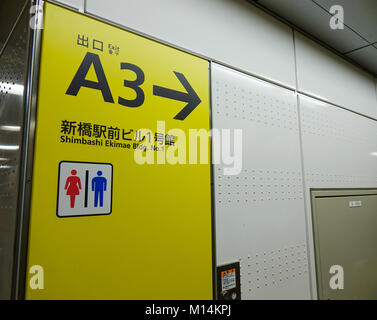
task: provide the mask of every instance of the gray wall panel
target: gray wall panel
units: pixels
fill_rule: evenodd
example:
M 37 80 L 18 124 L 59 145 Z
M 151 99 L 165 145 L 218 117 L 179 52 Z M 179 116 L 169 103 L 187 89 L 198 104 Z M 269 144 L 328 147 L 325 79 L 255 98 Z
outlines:
M 29 19 L 28 8 L 26 8 L 18 24 L 12 34 L 3 52 L 0 57 L 0 299 L 9 299 L 11 294 L 11 288 L 12 284 L 15 237 L 17 218 L 17 210 L 19 183 L 19 176 L 21 156 L 21 150 L 24 110 L 23 99 L 25 80 L 25 73 L 27 58 L 26 54 Z

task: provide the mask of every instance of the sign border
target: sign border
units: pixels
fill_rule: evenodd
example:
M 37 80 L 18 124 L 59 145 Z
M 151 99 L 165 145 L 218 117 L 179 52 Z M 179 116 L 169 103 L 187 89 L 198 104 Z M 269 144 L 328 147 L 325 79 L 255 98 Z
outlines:
M 114 176 L 113 172 L 114 168 L 112 164 L 110 163 L 95 162 L 81 161 L 77 161 L 61 160 L 58 165 L 58 183 L 56 201 L 56 216 L 59 218 L 66 218 L 94 216 L 98 216 L 109 215 L 112 213 L 113 195 L 113 176 Z M 111 172 L 111 192 L 110 201 L 111 199 L 110 208 L 110 212 L 108 213 L 91 214 L 75 215 L 71 215 L 59 216 L 58 212 L 60 184 L 60 176 L 61 164 L 64 162 L 78 163 L 99 164 L 103 164 L 110 165 L 112 169 Z

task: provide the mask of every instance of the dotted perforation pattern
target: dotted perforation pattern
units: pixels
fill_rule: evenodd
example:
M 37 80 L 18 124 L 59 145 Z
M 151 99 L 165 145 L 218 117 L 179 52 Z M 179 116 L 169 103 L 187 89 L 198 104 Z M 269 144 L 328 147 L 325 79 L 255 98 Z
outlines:
M 216 81 L 214 93 L 214 106 L 217 114 L 227 118 L 232 118 L 236 120 L 253 122 L 268 126 L 291 130 L 298 131 L 297 109 L 296 104 L 291 102 L 283 97 L 277 99 L 269 95 L 267 90 L 259 90 L 246 85 L 243 87 L 237 86 L 221 81 Z
M 216 164 L 214 172 L 214 188 L 218 263 L 222 264 L 238 260 L 240 263 L 242 299 L 310 299 L 310 284 L 306 242 L 306 227 L 303 179 L 302 175 L 297 100 L 295 94 L 291 91 L 227 68 L 215 65 L 212 70 L 213 127 L 219 129 L 233 128 L 242 129 L 243 139 L 242 170 L 236 175 L 226 175 L 223 170 L 230 165 Z
M 22 14 L 21 18 L 12 33 L 0 57 L 0 171 L 0 299 L 10 299 L 12 275 L 14 256 L 14 242 L 16 229 L 17 215 L 17 207 L 19 192 L 19 172 L 21 157 L 21 149 L 24 115 L 24 93 L 27 59 L 27 42 L 29 27 L 29 12 L 26 8 Z
M 249 294 L 254 291 L 268 287 L 283 286 L 288 282 L 307 275 L 308 271 L 307 250 L 306 244 L 299 244 L 278 248 L 274 250 L 258 252 L 239 258 L 241 277 L 241 286 L 244 293 Z
M 222 174 L 222 167 L 217 167 L 216 192 L 216 201 L 219 203 L 241 203 L 271 201 L 289 201 L 303 198 L 302 176 L 300 171 L 284 171 L 278 168 L 270 170 L 254 169 L 243 169 L 240 175 L 228 176 Z

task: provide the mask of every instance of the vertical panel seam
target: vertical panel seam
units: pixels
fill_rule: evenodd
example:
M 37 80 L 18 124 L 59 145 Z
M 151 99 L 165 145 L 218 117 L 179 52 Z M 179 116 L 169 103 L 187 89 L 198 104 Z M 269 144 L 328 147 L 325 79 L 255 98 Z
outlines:
M 302 179 L 303 195 L 304 205 L 305 225 L 306 241 L 307 251 L 308 271 L 310 291 L 310 298 L 313 299 L 313 287 L 312 270 L 312 266 L 310 254 L 310 247 L 309 245 L 310 241 L 309 236 L 307 204 L 306 187 L 306 182 L 304 164 L 303 144 L 302 137 L 301 117 L 300 108 L 300 102 L 298 93 L 299 89 L 298 76 L 297 60 L 296 49 L 296 43 L 295 32 L 293 28 L 292 29 L 293 52 L 294 54 L 295 78 L 295 86 L 296 105 L 298 125 L 299 143 L 300 156 L 301 168 Z
M 375 107 L 377 108 L 377 77 L 375 77 L 374 80 L 375 93 L 376 97 L 376 103 Z
M 17 240 L 15 273 L 14 294 L 14 299 L 25 299 L 25 291 L 27 275 L 28 245 L 28 237 L 30 218 L 30 204 L 32 188 L 31 184 L 31 180 L 33 168 L 33 162 L 35 130 L 35 123 L 36 107 L 39 70 L 40 49 L 42 29 L 34 28 L 29 36 L 28 53 L 28 68 L 26 78 L 25 95 L 24 102 L 25 106 L 24 117 L 24 129 L 22 146 L 23 154 L 20 179 L 19 204 L 17 232 Z M 38 6 L 44 5 L 44 0 L 36 0 L 35 4 Z M 42 17 L 44 20 L 44 12 Z
M 212 256 L 212 290 L 213 300 L 217 300 L 217 262 L 216 231 L 215 208 L 215 195 L 214 172 L 214 165 L 212 160 L 213 156 L 213 136 L 211 133 L 210 138 L 210 177 L 211 199 L 211 226 Z M 208 60 L 208 68 L 209 90 L 209 124 L 210 132 L 212 132 L 213 126 L 213 119 L 212 90 L 212 62 Z

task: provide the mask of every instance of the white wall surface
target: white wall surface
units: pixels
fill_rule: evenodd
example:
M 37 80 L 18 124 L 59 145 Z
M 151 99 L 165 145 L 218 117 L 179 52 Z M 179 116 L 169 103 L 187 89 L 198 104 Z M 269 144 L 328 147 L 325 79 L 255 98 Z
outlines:
M 61 3 L 76 9 L 82 11 L 84 10 L 84 4 L 85 0 L 56 0 L 56 2 Z
M 351 112 L 311 98 L 300 96 L 300 117 L 302 133 L 303 163 L 305 174 L 304 182 L 305 186 L 306 208 L 308 227 L 308 242 L 311 266 L 312 278 L 315 279 L 314 252 L 310 192 L 310 188 L 377 188 L 377 122 Z
M 213 127 L 218 129 L 231 128 L 243 129 L 243 169 L 239 175 L 231 176 L 223 175 L 223 165 L 216 165 L 214 169 L 217 265 L 240 261 L 242 299 L 310 299 L 310 284 L 308 271 L 306 226 L 304 204 L 296 96 L 293 92 L 218 65 L 212 64 Z
M 220 164 L 215 167 L 215 196 L 217 263 L 220 265 L 238 260 L 241 264 L 242 295 L 244 299 L 263 299 L 316 298 L 315 273 L 309 188 L 344 188 L 377 187 L 377 122 L 341 108 L 307 97 L 299 96 L 302 146 L 301 150 L 296 98 L 294 92 L 216 64 L 212 64 L 212 110 L 214 128 L 244 128 L 243 170 L 239 176 L 224 176 Z M 243 0 L 86 0 L 87 12 L 231 66 L 290 87 L 295 87 L 295 59 L 292 30 Z M 373 77 L 296 32 L 295 38 L 298 90 L 368 116 L 377 118 L 377 82 Z M 60 0 L 72 6 L 79 7 L 81 0 Z
M 373 77 L 350 63 L 342 59 L 311 40 L 296 32 L 295 33 L 295 38 L 298 80 L 298 89 L 304 92 L 365 115 L 372 117 L 377 118 L 377 102 Z
M 186 49 L 241 69 L 293 87 L 295 83 L 294 72 L 294 60 L 292 34 L 289 28 L 243 0 L 153 0 L 87 0 L 86 10 L 90 13 L 136 30 Z
M 320 101 L 306 97 L 300 96 L 300 102 L 303 148 L 303 155 L 305 171 L 305 177 L 309 187 L 316 188 L 340 188 L 377 187 L 377 122 L 375 121 Z

